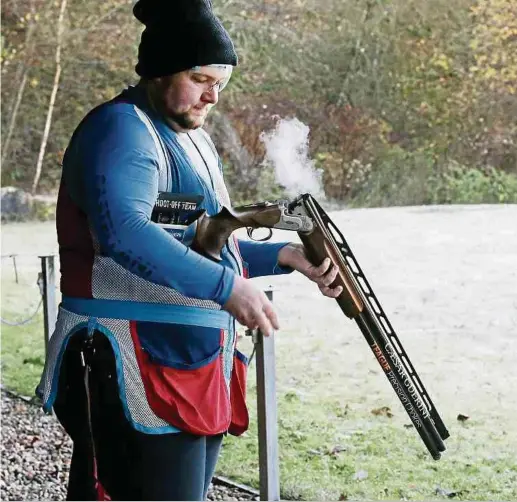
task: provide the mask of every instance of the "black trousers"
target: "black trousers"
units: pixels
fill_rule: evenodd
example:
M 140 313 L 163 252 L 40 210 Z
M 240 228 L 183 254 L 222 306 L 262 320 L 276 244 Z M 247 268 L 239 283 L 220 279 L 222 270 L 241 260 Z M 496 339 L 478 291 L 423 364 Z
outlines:
M 205 500 L 219 454 L 223 435 L 203 437 L 185 433 L 155 434 L 145 434 L 134 429 L 127 420 L 119 397 L 114 354 L 106 337 L 101 332 L 95 332 L 90 344 L 86 343 L 86 332 L 77 332 L 70 341 L 63 359 L 54 409 L 59 420 L 73 441 L 73 453 L 69 476 L 67 500 L 97 500 L 93 467 L 93 451 L 87 409 L 87 398 L 84 379 L 84 369 L 81 359 L 81 350 L 86 356 L 86 361 L 91 368 L 88 379 L 91 407 L 91 420 L 99 480 L 112 500 Z

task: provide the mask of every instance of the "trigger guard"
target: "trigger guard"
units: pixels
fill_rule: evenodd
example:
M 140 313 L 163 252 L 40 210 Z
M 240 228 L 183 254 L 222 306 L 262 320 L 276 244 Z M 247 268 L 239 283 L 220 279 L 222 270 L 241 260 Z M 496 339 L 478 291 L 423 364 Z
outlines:
M 272 237 L 273 233 L 272 229 L 267 227 L 259 227 L 262 228 L 267 228 L 268 231 L 269 229 L 269 235 L 261 239 L 257 239 L 253 238 L 253 231 L 258 229 L 251 227 L 247 227 L 247 233 L 250 239 L 257 242 L 261 242 L 269 240 Z

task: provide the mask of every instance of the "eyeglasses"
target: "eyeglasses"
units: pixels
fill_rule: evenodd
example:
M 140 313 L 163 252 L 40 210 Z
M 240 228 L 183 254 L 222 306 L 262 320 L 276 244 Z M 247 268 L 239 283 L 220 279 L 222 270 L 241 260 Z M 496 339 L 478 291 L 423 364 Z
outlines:
M 193 72 L 191 75 L 192 80 L 198 85 L 204 87 L 204 92 L 210 92 L 216 88 L 219 93 L 225 88 L 230 79 L 231 74 L 223 79 L 214 82 L 214 83 L 210 84 L 211 77 L 202 73 L 197 72 Z
M 224 79 L 224 80 L 217 81 L 211 85 L 208 86 L 207 91 L 207 92 L 211 92 L 214 88 L 217 88 L 218 92 L 219 92 L 226 86 L 228 79 Z

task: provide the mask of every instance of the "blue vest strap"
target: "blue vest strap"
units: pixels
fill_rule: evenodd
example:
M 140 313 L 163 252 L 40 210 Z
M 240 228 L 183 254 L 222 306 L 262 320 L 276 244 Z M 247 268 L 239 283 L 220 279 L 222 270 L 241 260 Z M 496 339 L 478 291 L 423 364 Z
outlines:
M 139 321 L 158 322 L 207 327 L 230 330 L 232 325 L 232 317 L 227 311 L 198 307 L 153 303 L 137 302 L 120 300 L 92 299 L 69 297 L 63 296 L 61 306 L 65 310 L 84 316 L 99 318 L 121 319 Z

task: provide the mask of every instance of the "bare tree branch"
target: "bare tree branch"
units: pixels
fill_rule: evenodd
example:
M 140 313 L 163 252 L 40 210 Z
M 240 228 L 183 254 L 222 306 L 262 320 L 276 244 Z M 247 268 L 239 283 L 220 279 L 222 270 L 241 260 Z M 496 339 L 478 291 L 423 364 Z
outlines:
M 86 18 L 81 27 L 71 31 L 71 35 L 76 41 L 80 39 L 90 33 L 98 29 L 98 27 L 102 25 L 102 23 L 116 13 L 127 7 L 127 0 L 121 0 L 120 4 L 117 4 L 104 14 L 100 16 L 95 18 L 89 17 Z
M 46 122 L 41 144 L 36 167 L 36 171 L 33 182 L 31 193 L 35 193 L 40 179 L 43 161 L 51 125 L 53 112 L 61 74 L 61 52 L 64 28 L 64 16 L 67 4 L 67 0 L 61 0 L 60 11 L 58 21 L 58 27 L 56 51 L 55 57 L 56 69 L 53 86 L 50 99 Z
M 30 5 L 31 21 L 28 25 L 24 44 L 25 52 L 25 61 L 20 61 L 19 67 L 15 78 L 15 82 L 20 82 L 17 87 L 18 91 L 11 107 L 11 114 L 7 134 L 3 146 L 1 158 L 1 164 L 3 165 L 8 153 L 11 140 L 15 125 L 19 107 L 21 103 L 27 80 L 30 61 L 34 46 L 33 42 L 31 43 L 36 24 L 34 21 L 34 0 L 32 0 Z
M 3 149 L 1 157 L 1 164 L 3 165 L 8 153 L 11 139 L 13 133 L 19 106 L 21 102 L 27 80 L 28 72 L 28 66 L 23 73 L 22 80 L 18 89 L 15 103 L 11 115 L 8 129 L 5 141 L 4 142 Z

